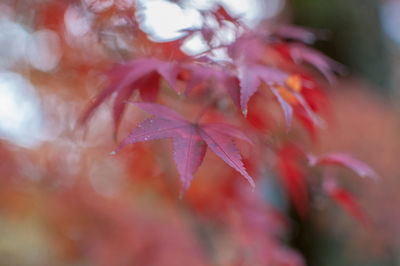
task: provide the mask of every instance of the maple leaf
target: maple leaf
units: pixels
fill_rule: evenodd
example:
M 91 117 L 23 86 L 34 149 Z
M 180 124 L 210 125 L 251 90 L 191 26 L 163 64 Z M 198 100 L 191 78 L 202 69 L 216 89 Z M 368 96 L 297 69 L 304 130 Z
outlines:
M 225 75 L 228 75 L 224 71 L 212 65 L 213 61 L 209 60 L 206 58 L 199 58 L 199 63 L 194 63 L 184 65 L 184 68 L 190 71 L 191 73 L 186 85 L 185 94 L 189 94 L 194 88 L 204 83 L 213 79 L 219 81 L 224 79 Z M 201 61 L 205 61 L 204 63 L 200 63 Z
M 300 107 L 301 107 L 301 110 L 304 111 L 304 116 L 310 120 L 312 124 L 318 126 L 318 127 L 322 127 L 324 125 L 324 121 L 317 115 L 315 113 L 309 105 L 308 103 L 301 93 L 295 92 L 293 92 L 293 94 L 298 102 Z
M 213 88 L 218 89 L 222 88 L 223 90 L 227 91 L 232 100 L 235 105 L 239 106 L 239 82 L 237 77 L 229 69 L 225 69 L 221 66 L 212 64 L 215 62 L 207 60 L 204 65 L 200 63 L 194 64 L 187 64 L 182 67 L 190 71 L 190 77 L 187 81 L 185 92 L 185 94 L 189 94 L 193 89 L 199 86 L 209 83 L 213 85 Z M 202 58 L 199 59 L 202 60 Z
M 250 63 L 254 64 L 260 62 L 266 54 L 266 45 L 261 40 L 261 36 L 249 34 L 240 37 L 236 39 L 233 43 L 227 46 L 227 52 L 230 57 L 234 62 L 239 63 Z
M 336 180 L 329 171 L 325 171 L 325 176 L 323 182 L 323 189 L 335 202 L 356 219 L 365 225 L 368 225 L 368 220 L 364 212 L 357 202 L 352 194 L 345 189 L 340 187 L 337 184 Z M 365 163 L 356 159 L 349 155 L 344 153 L 332 153 L 320 156 L 316 156 L 309 154 L 307 156 L 310 166 L 323 165 L 336 165 L 349 168 L 362 177 L 368 177 L 376 181 L 379 177 L 378 174 L 370 167 Z
M 287 48 L 289 53 L 291 57 L 295 63 L 303 63 L 301 62 L 307 63 L 315 67 L 319 71 L 320 71 L 325 78 L 331 83 L 335 82 L 335 78 L 333 72 L 343 73 L 345 71 L 344 66 L 330 58 L 319 52 L 305 45 L 298 43 L 294 43 L 292 44 L 287 44 Z
M 154 116 L 141 122 L 119 145 L 111 154 L 115 154 L 125 146 L 132 143 L 167 138 L 173 138 L 174 159 L 182 181 L 181 195 L 187 190 L 195 173 L 203 161 L 206 151 L 207 146 L 219 157 L 226 163 L 244 176 L 253 188 L 255 187 L 254 181 L 246 171 L 241 160 L 241 156 L 233 141 L 235 139 L 239 139 L 251 143 L 251 140 L 237 128 L 233 126 L 225 124 L 203 124 L 190 122 L 173 110 L 167 107 L 153 103 L 134 103 L 134 104 Z
M 279 37 L 281 37 L 287 39 L 291 39 L 304 42 L 305 43 L 313 43 L 315 42 L 317 38 L 315 33 L 308 29 L 307 28 L 293 25 L 281 25 L 277 27 L 273 33 Z
M 239 76 L 238 74 L 241 89 L 240 102 L 243 114 L 246 116 L 247 112 L 247 105 L 250 98 L 257 90 L 261 83 L 264 82 L 270 89 L 279 103 L 284 113 L 286 124 L 286 130 L 289 131 L 294 113 L 303 118 L 309 120 L 312 125 L 321 126 L 323 125 L 323 121 L 316 115 L 303 96 L 300 92 L 301 90 L 301 81 L 297 81 L 297 75 L 293 75 L 289 76 L 289 74 L 281 70 L 270 67 L 259 65 L 247 65 L 249 64 L 239 66 Z M 292 106 L 296 107 L 295 112 Z
M 278 89 L 274 88 L 271 88 L 271 90 L 277 99 L 284 113 L 284 115 L 286 123 L 286 130 L 289 131 L 289 128 L 290 130 L 293 114 L 293 109 L 291 105 L 284 99 Z
M 244 115 L 248 114 L 247 113 L 247 105 L 250 98 L 258 89 L 262 82 L 270 86 L 278 85 L 279 84 L 284 85 L 289 75 L 285 72 L 281 70 L 271 67 L 255 64 L 238 64 L 238 76 L 240 83 L 241 90 L 240 103 L 241 108 Z
M 287 190 L 293 202 L 295 208 L 297 212 L 301 217 L 305 217 L 309 210 L 309 199 L 307 185 L 304 172 L 300 165 L 299 160 L 303 155 L 303 152 L 296 146 L 290 145 L 288 144 L 281 148 L 278 154 L 277 165 L 277 169 L 282 179 L 283 183 Z
M 168 83 L 168 84 L 178 92 L 175 82 L 177 74 L 177 67 L 176 63 L 152 58 L 140 58 L 118 66 L 111 70 L 109 74 L 111 82 L 111 84 L 100 93 L 92 104 L 87 109 L 81 117 L 79 123 L 83 124 L 89 119 L 98 106 L 115 93 L 116 95 L 114 100 L 113 109 L 114 131 L 117 132 L 125 107 L 125 103 L 137 88 L 140 92 L 142 100 L 150 101 L 154 101 L 158 95 L 160 77 L 163 77 Z
M 375 180 L 379 178 L 378 174 L 370 167 L 365 163 L 361 161 L 356 159 L 349 155 L 344 153 L 331 153 L 324 155 L 320 156 L 316 156 L 309 154 L 307 155 L 309 162 L 310 166 L 321 165 L 337 165 L 346 167 L 352 170 L 360 176 L 363 177 L 368 177 Z
M 293 108 L 281 94 L 278 88 L 284 88 L 290 80 L 290 75 L 283 70 L 273 67 L 264 65 L 260 60 L 266 53 L 266 47 L 257 36 L 244 36 L 228 47 L 228 53 L 233 60 L 233 64 L 237 69 L 240 86 L 240 107 L 245 117 L 248 111 L 247 105 L 250 99 L 257 91 L 261 83 L 265 83 L 269 87 L 281 106 L 283 110 L 286 122 L 286 127 L 289 131 L 293 114 Z
M 336 181 L 333 177 L 329 176 L 324 178 L 323 184 L 323 188 L 326 193 L 340 206 L 357 220 L 366 226 L 368 224 L 368 220 L 364 212 L 361 207 L 357 202 L 353 195 L 345 189 L 340 187 L 336 182 Z

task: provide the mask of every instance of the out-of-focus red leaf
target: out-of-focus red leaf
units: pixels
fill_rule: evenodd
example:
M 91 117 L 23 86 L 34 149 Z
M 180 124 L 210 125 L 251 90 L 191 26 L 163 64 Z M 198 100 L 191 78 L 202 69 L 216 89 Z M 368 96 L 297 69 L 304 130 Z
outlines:
M 303 156 L 303 152 L 296 147 L 292 145 L 286 145 L 278 152 L 277 165 L 277 169 L 282 179 L 284 185 L 291 198 L 296 209 L 298 213 L 301 217 L 305 217 L 308 213 L 309 209 L 309 199 L 307 185 L 304 172 L 300 165 L 299 160 Z
M 315 141 L 317 137 L 317 128 L 316 126 L 307 114 L 302 108 L 296 108 L 295 112 L 296 116 L 302 124 L 307 131 L 312 141 Z
M 277 36 L 289 39 L 297 40 L 301 41 L 305 43 L 311 43 L 315 42 L 316 38 L 316 35 L 308 29 L 303 27 L 291 25 L 279 25 L 276 30 L 275 28 L 274 34 L 279 35 Z
M 293 92 L 293 94 L 296 98 L 299 104 L 304 111 L 306 115 L 315 126 L 320 127 L 324 124 L 323 120 L 313 111 L 301 93 Z
M 232 210 L 236 211 L 227 214 L 236 214 L 236 217 L 228 216 L 229 225 L 239 237 L 242 247 L 252 251 L 253 255 L 246 259 L 242 257 L 245 254 L 238 254 L 238 259 L 248 263 L 242 264 L 238 263 L 238 265 L 281 265 L 304 266 L 304 261 L 302 257 L 294 251 L 282 246 L 276 239 L 284 230 L 287 224 L 286 218 L 269 206 L 258 191 L 253 192 L 241 186 L 236 188 L 235 192 L 239 194 L 240 201 L 234 202 Z
M 320 84 L 314 80 L 311 76 L 303 74 L 301 75 L 302 85 L 301 93 L 310 107 L 314 112 L 322 112 L 329 113 L 330 109 L 330 104 L 328 98 Z
M 340 206 L 357 220 L 363 224 L 367 224 L 368 221 L 364 212 L 357 202 L 352 194 L 345 189 L 338 186 L 334 178 L 330 177 L 324 179 L 323 184 L 324 191 Z
M 140 92 L 143 99 L 152 100 L 156 99 L 159 88 L 159 80 L 161 76 L 168 82 L 171 87 L 178 91 L 175 82 L 177 74 L 177 68 L 176 63 L 152 58 L 141 58 L 121 65 L 114 68 L 109 74 L 111 80 L 111 84 L 99 94 L 93 103 L 89 106 L 80 119 L 80 124 L 85 124 L 100 104 L 101 104 L 115 93 L 116 95 L 113 107 L 114 130 L 117 132 L 125 107 L 125 103 L 132 94 L 134 90 L 139 89 Z
M 235 105 L 239 106 L 238 99 L 238 90 L 239 86 L 237 78 L 229 69 L 225 69 L 220 66 L 216 66 L 213 61 L 206 61 L 202 63 L 203 59 L 199 59 L 200 62 L 196 63 L 186 64 L 181 67 L 190 71 L 190 76 L 187 81 L 186 87 L 185 94 L 188 94 L 195 88 L 209 83 L 213 88 L 218 89 L 222 89 L 228 93 Z
M 356 159 L 349 155 L 344 153 L 331 153 L 324 155 L 320 156 L 316 156 L 309 154 L 308 157 L 309 163 L 311 166 L 320 165 L 337 165 L 349 168 L 362 177 L 368 177 L 375 180 L 379 177 L 377 173 L 369 166 L 365 163 L 361 161 Z
M 287 48 L 292 59 L 297 63 L 307 63 L 313 66 L 320 71 L 329 82 L 333 83 L 335 79 L 333 72 L 343 72 L 343 66 L 337 62 L 333 60 L 319 52 L 303 44 L 297 43 L 292 44 L 287 44 Z

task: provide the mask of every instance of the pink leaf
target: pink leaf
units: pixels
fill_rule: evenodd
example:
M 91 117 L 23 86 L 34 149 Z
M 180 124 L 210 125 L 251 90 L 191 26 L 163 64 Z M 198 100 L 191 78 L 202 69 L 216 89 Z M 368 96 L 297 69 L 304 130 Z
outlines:
M 240 83 L 241 90 L 240 101 L 241 108 L 244 115 L 246 116 L 247 112 L 247 104 L 251 96 L 257 91 L 259 86 L 261 83 L 258 73 L 247 66 L 243 66 L 238 69 L 238 75 Z
M 158 104 L 153 103 L 137 102 L 129 102 L 137 106 L 143 110 L 155 116 L 157 116 L 161 118 L 179 121 L 188 123 L 188 121 L 178 113 L 175 111 L 165 106 Z
M 122 116 L 125 110 L 125 103 L 127 99 L 129 99 L 130 96 L 135 88 L 133 85 L 126 87 L 116 92 L 116 96 L 114 100 L 113 109 L 113 115 L 115 134 L 117 135 L 120 122 L 121 122 Z
M 241 90 L 241 94 L 240 101 L 242 111 L 245 115 L 247 112 L 247 105 L 250 98 L 257 90 L 262 81 L 266 84 L 270 86 L 275 85 L 283 85 L 288 77 L 288 74 L 278 69 L 273 68 L 260 65 L 252 64 L 253 65 L 247 64 L 245 65 L 243 64 L 238 66 L 238 75 L 240 83 Z
M 238 129 L 232 126 L 223 124 L 203 124 L 191 123 L 185 119 L 180 114 L 169 108 L 158 104 L 150 103 L 132 103 L 154 116 L 142 122 L 133 130 L 129 136 L 124 139 L 112 153 L 115 154 L 125 146 L 132 143 L 165 138 L 173 138 L 174 148 L 174 159 L 181 177 L 182 184 L 181 195 L 186 191 L 190 184 L 194 174 L 202 163 L 206 150 L 207 146 L 229 165 L 240 173 L 248 180 L 252 187 L 255 186 L 253 179 L 247 173 L 242 163 L 240 154 L 233 142 L 233 139 L 240 139 L 250 142 L 252 141 Z
M 185 94 L 189 94 L 195 87 L 209 83 L 213 85 L 217 89 L 221 87 L 228 92 L 233 101 L 235 105 L 239 106 L 239 95 L 238 90 L 239 86 L 238 81 L 235 75 L 230 71 L 223 68 L 219 66 L 209 66 L 214 62 L 210 61 L 206 61 L 207 65 L 201 64 L 189 64 L 184 67 L 191 72 L 191 74 L 186 86 Z
M 339 72 L 343 72 L 344 67 L 340 64 L 319 52 L 302 44 L 290 44 L 288 46 L 289 52 L 294 61 L 299 63 L 304 62 L 309 64 L 313 66 L 319 70 L 325 77 L 328 81 L 332 83 L 335 79 L 333 73 L 334 71 Z
M 235 61 L 248 63 L 253 64 L 257 63 L 260 59 L 260 55 L 264 55 L 263 54 L 265 50 L 265 46 L 263 42 L 256 36 L 252 36 L 247 35 L 240 37 L 234 42 L 228 46 L 228 53 L 231 58 Z
M 235 127 L 231 125 L 223 124 L 206 124 L 202 125 L 199 125 L 204 129 L 210 129 L 220 133 L 228 136 L 235 139 L 240 139 L 249 143 L 249 144 L 253 144 L 253 143 L 242 131 Z
M 281 37 L 291 39 L 298 40 L 307 43 L 311 43 L 315 42 L 316 38 L 315 34 L 309 30 L 303 27 L 296 26 L 292 25 L 281 25 L 276 29 L 274 33 Z
M 131 61 L 125 64 L 121 65 L 121 67 L 131 69 L 143 74 L 139 75 L 139 77 L 154 71 L 158 72 L 169 84 L 174 90 L 178 91 L 175 85 L 176 76 L 177 74 L 176 70 L 177 66 L 175 62 L 161 60 L 153 58 L 142 58 L 136 59 Z
M 245 177 L 252 187 L 253 188 L 256 186 L 253 180 L 248 174 L 245 169 L 241 160 L 241 156 L 233 142 L 231 138 L 227 137 L 219 132 L 210 128 L 203 128 L 198 131 L 201 136 L 207 144 L 208 146 L 213 152 L 230 166 L 236 170 Z
M 125 109 L 125 101 L 127 101 L 135 89 L 139 89 L 143 99 L 151 100 L 155 100 L 159 89 L 159 79 L 161 75 L 178 93 L 175 81 L 177 74 L 177 66 L 175 62 L 164 61 L 152 58 L 140 58 L 118 66 L 111 70 L 109 74 L 111 84 L 102 92 L 99 95 L 95 101 L 85 112 L 80 119 L 80 124 L 84 124 L 98 107 L 101 104 L 115 92 L 116 96 L 113 107 L 114 111 L 113 115 L 115 131 L 117 131 L 121 118 Z
M 157 117 L 153 117 L 145 120 L 138 125 L 118 146 L 111 154 L 115 154 L 123 148 L 124 146 L 138 142 L 174 137 L 179 129 L 183 129 L 189 125 L 185 123 L 178 121 L 167 120 L 162 118 Z
M 318 165 L 337 165 L 346 167 L 352 170 L 360 176 L 363 177 L 368 177 L 375 180 L 378 179 L 377 173 L 365 163 L 356 159 L 349 155 L 344 153 L 332 153 L 326 155 L 320 156 L 308 155 L 309 163 L 311 166 Z
M 286 128 L 287 132 L 289 131 L 291 126 L 293 115 L 293 109 L 291 105 L 285 101 L 279 93 L 277 89 L 273 88 L 271 88 L 271 90 L 277 99 L 284 113 L 284 115 L 286 123 Z
M 214 67 L 212 67 L 207 64 L 208 65 L 198 64 L 189 64 L 184 67 L 189 70 L 190 70 L 191 74 L 190 78 L 187 83 L 185 93 L 187 94 L 194 88 L 199 85 L 209 81 L 211 78 L 219 79 L 220 75 L 220 71 Z
M 174 137 L 173 141 L 174 151 L 174 158 L 179 172 L 181 177 L 182 186 L 180 194 L 182 195 L 189 187 L 194 174 L 197 170 L 201 164 L 204 158 L 206 151 L 207 147 L 195 128 L 193 127 L 188 127 L 181 130 L 178 136 Z

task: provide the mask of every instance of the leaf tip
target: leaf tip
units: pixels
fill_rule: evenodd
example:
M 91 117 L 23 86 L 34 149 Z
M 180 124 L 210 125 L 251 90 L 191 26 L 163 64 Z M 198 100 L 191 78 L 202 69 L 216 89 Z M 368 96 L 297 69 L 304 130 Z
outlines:
M 246 119 L 248 112 L 247 106 L 246 108 L 244 108 L 242 109 L 242 113 Z
M 182 187 L 179 193 L 178 199 L 181 201 L 183 200 L 183 196 L 185 195 L 186 189 L 185 191 Z
M 317 164 L 318 160 L 318 159 L 315 155 L 311 154 L 307 154 L 306 156 L 307 156 L 309 166 L 312 167 L 313 167 Z
M 371 173 L 367 174 L 361 177 L 369 177 L 372 181 L 376 182 L 380 182 L 379 181 L 381 178 L 375 171 L 371 169 Z
M 251 191 L 254 192 L 256 187 L 256 185 L 253 179 L 249 176 L 245 178 L 248 180 L 248 181 L 251 187 Z

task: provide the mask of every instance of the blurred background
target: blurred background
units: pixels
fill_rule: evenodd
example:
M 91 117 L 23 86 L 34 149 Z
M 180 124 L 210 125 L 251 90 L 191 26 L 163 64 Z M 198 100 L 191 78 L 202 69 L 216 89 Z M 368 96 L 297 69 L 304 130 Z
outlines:
M 207 1 L 203 0 L 56 0 L 1 0 L 0 5 L 0 265 L 253 265 L 245 252 L 236 257 L 243 244 L 241 237 L 258 234 L 244 230 L 238 217 L 253 217 L 249 224 L 261 219 L 268 229 L 264 234 L 272 237 L 266 243 L 256 242 L 264 248 L 260 252 L 281 262 L 287 260 L 287 264 L 271 261 L 269 265 L 302 265 L 301 253 L 308 265 L 358 265 L 363 266 L 400 265 L 400 137 L 399 101 L 400 83 L 400 0 L 246 0 Z M 75 123 L 89 101 L 103 86 L 106 78 L 102 75 L 113 63 L 121 61 L 134 51 L 134 26 L 138 26 L 157 41 L 171 40 L 182 35 L 180 30 L 201 25 L 198 9 L 208 9 L 216 2 L 221 3 L 232 16 L 238 16 L 250 29 L 271 23 L 291 23 L 312 29 L 319 39 L 312 45 L 346 67 L 345 73 L 327 92 L 332 102 L 334 125 L 321 132 L 317 145 L 312 147 L 316 153 L 343 151 L 353 154 L 373 167 L 383 178 L 375 183 L 355 178 L 344 171 L 341 175 L 346 186 L 355 193 L 374 226 L 366 229 L 330 201 L 317 194 L 312 201 L 313 210 L 307 219 L 297 218 L 279 191 L 279 185 L 270 180 L 261 181 L 260 190 L 253 195 L 242 191 L 243 182 L 235 183 L 231 171 L 210 154 L 205 163 L 214 167 L 200 168 L 193 185 L 184 200 L 178 201 L 179 183 L 173 161 L 164 155 L 170 152 L 168 143 L 139 144 L 122 152 L 122 156 L 112 157 L 108 154 L 114 147 L 110 106 L 103 106 L 92 120 L 85 139 L 76 134 Z M 264 202 L 267 197 L 291 219 L 283 230 L 278 215 L 251 216 L 248 212 L 260 209 L 258 195 Z M 129 109 L 121 131 L 122 137 L 143 117 Z M 200 53 L 205 47 L 201 40 L 194 38 L 184 45 L 185 52 Z M 235 195 L 247 194 L 245 203 L 236 200 Z

